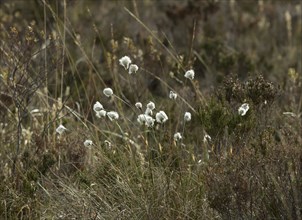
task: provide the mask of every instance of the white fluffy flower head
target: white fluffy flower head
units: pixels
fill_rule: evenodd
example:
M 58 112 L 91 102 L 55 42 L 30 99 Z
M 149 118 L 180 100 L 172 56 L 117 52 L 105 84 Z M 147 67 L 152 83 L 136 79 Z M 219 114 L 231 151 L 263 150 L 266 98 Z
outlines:
M 87 147 L 91 147 L 93 143 L 92 140 L 85 140 L 84 142 L 84 146 Z
M 56 128 L 56 132 L 60 135 L 63 133 L 64 133 L 65 130 L 67 130 L 66 127 L 62 126 L 64 125 L 60 125 Z
M 130 64 L 131 64 L 132 61 L 131 60 L 128 56 L 125 56 L 119 59 L 119 64 L 121 65 L 126 69 L 128 69 Z
M 174 134 L 174 139 L 176 142 L 182 139 L 182 137 L 180 133 L 181 132 L 178 132 Z
M 101 103 L 97 101 L 94 105 L 93 108 L 94 111 L 96 112 L 100 111 L 104 109 L 102 104 Z
M 146 115 L 152 116 L 153 114 L 152 110 L 148 108 L 146 108 L 145 112 L 145 116 Z
M 145 114 L 142 114 L 138 115 L 137 121 L 142 125 L 145 123 L 146 119 L 146 115 Z
M 194 70 L 188 70 L 185 74 L 184 76 L 189 79 L 192 80 L 194 79 L 195 74 Z
M 156 121 L 159 123 L 165 123 L 168 119 L 168 117 L 164 111 L 158 111 L 160 112 L 156 113 Z
M 145 125 L 148 127 L 153 127 L 155 120 L 156 119 L 154 119 L 150 116 L 146 115 L 145 118 Z
M 104 95 L 108 97 L 111 97 L 113 94 L 113 90 L 110 88 L 105 88 L 103 91 Z
M 96 111 L 96 116 L 99 118 L 105 117 L 107 113 L 103 108 L 102 110 L 101 110 L 97 112 Z
M 177 97 L 177 94 L 175 92 L 171 91 L 170 90 L 169 97 L 170 99 L 174 99 L 174 101 Z
M 206 134 L 203 139 L 203 142 L 206 143 L 210 142 L 211 140 L 211 139 L 210 135 Z
M 141 125 L 145 124 L 146 126 L 151 127 L 154 125 L 155 119 L 154 120 L 151 116 L 144 114 L 140 114 L 137 119 L 137 120 Z
M 142 103 L 141 102 L 137 102 L 135 105 L 136 108 L 141 109 L 142 109 Z
M 129 74 L 136 73 L 138 71 L 139 67 L 135 64 L 131 64 L 129 68 Z
M 186 122 L 191 121 L 191 113 L 189 112 L 185 112 L 184 117 L 184 119 Z
M 245 103 L 241 105 L 238 110 L 238 114 L 241 116 L 247 115 L 245 114 L 248 112 L 249 108 L 249 104 L 247 103 Z
M 110 141 L 106 140 L 104 142 L 107 147 L 111 147 L 111 145 L 112 145 Z
M 113 120 L 117 120 L 119 118 L 119 114 L 118 113 L 114 111 L 109 111 L 111 112 L 107 112 L 107 114 L 108 118 L 112 121 Z
M 155 105 L 154 102 L 151 101 L 147 104 L 147 108 L 151 110 L 154 110 L 155 109 Z

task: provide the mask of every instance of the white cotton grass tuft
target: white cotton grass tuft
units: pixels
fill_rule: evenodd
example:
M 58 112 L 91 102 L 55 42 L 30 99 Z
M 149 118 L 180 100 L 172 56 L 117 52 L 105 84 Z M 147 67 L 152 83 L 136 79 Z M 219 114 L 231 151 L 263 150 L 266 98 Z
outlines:
M 151 101 L 147 104 L 147 108 L 151 110 L 154 110 L 155 109 L 155 105 L 154 102 Z
M 87 140 L 84 141 L 84 146 L 90 148 L 93 144 L 92 140 L 87 139 Z
M 106 146 L 110 148 L 112 145 L 110 141 L 106 140 L 104 142 Z
M 137 122 L 138 120 L 139 124 L 143 125 L 145 123 L 146 119 L 146 115 L 144 114 L 140 114 L 139 116 L 138 114 Z
M 111 97 L 113 94 L 113 90 L 110 88 L 106 88 L 103 90 L 103 94 L 108 97 Z
M 145 112 L 145 116 L 146 115 L 152 116 L 153 114 L 152 110 L 148 108 L 146 108 Z
M 62 134 L 67 130 L 66 127 L 62 126 L 64 125 L 60 125 L 56 128 L 56 132 L 60 135 Z
M 150 116 L 146 115 L 145 118 L 145 125 L 148 127 L 153 127 L 155 120 L 155 119 Z
M 245 114 L 248 112 L 249 108 L 249 104 L 247 103 L 245 103 L 241 105 L 238 110 L 238 114 L 241 116 L 247 115 Z
M 156 113 L 156 121 L 159 123 L 165 123 L 168 119 L 168 117 L 164 111 L 158 111 L 160 112 Z
M 148 127 L 153 127 L 155 120 L 156 119 L 154 119 L 150 116 L 145 114 L 142 114 L 138 115 L 137 121 L 141 124 L 139 125 L 144 125 L 144 124 Z
M 182 134 L 181 136 L 180 132 L 178 132 L 174 134 L 174 141 L 176 141 L 176 142 L 181 140 L 182 138 Z
M 131 64 L 132 61 L 131 60 L 128 56 L 125 56 L 119 59 L 119 64 L 125 68 L 126 69 L 128 69 L 130 64 Z
M 111 121 L 119 119 L 119 114 L 117 112 L 113 111 L 109 111 L 108 113 L 107 111 L 107 115 L 108 117 Z
M 129 68 L 129 74 L 136 73 L 138 71 L 139 67 L 135 64 L 131 64 Z
M 203 142 L 206 143 L 210 142 L 211 140 L 211 139 L 210 135 L 206 134 L 203 139 Z
M 102 104 L 101 103 L 97 101 L 94 105 L 93 108 L 94 111 L 96 112 L 100 111 L 104 109 Z
M 184 77 L 185 75 L 185 78 L 187 78 L 191 80 L 193 80 L 195 75 L 195 74 L 194 70 L 189 70 L 185 73 Z
M 169 96 L 170 99 L 172 99 L 176 100 L 177 96 L 178 96 L 177 93 L 176 93 L 172 91 L 170 91 Z
M 104 109 L 101 110 L 96 112 L 96 116 L 99 118 L 105 117 L 107 113 Z
M 135 107 L 141 110 L 142 108 L 142 103 L 141 102 L 137 102 L 136 104 L 135 102 Z
M 184 116 L 184 120 L 187 122 L 191 121 L 191 113 L 189 112 L 185 112 Z
M 103 105 L 99 102 L 98 101 L 94 104 L 93 109 L 95 111 L 96 115 L 96 117 L 100 118 L 105 117 L 107 112 L 105 111 Z

